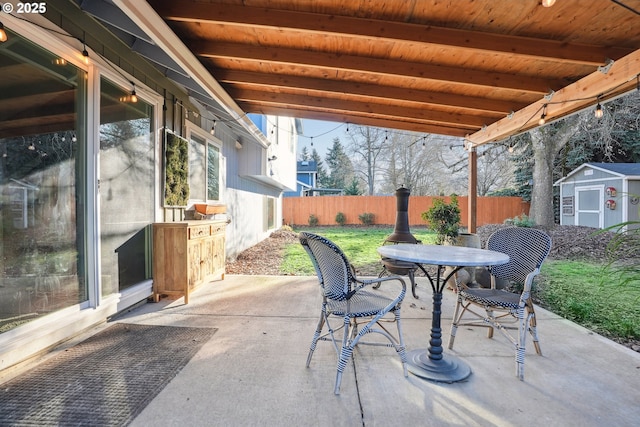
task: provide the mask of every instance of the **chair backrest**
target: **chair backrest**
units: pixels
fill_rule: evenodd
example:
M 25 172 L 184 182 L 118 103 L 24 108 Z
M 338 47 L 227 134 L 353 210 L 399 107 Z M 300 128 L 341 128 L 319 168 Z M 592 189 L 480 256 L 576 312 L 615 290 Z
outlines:
M 351 289 L 351 286 L 355 279 L 350 269 L 348 260 L 343 252 L 336 244 L 321 236 L 312 233 L 302 232 L 298 234 L 300 242 L 308 254 L 313 264 L 325 296 L 330 299 L 337 300 L 346 300 Z
M 510 261 L 506 264 L 494 266 L 490 268 L 491 274 L 498 278 L 519 283 L 525 283 L 526 276 L 540 267 L 550 251 L 551 247 L 551 239 L 546 233 L 538 229 L 522 227 L 511 227 L 498 230 L 491 235 L 487 242 L 487 249 L 504 253 L 510 256 Z

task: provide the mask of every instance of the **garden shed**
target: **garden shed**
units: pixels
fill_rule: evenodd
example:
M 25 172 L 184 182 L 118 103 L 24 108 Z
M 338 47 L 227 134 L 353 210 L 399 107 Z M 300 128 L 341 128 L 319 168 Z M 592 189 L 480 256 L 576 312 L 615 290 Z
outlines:
M 640 198 L 640 163 L 585 163 L 554 184 L 560 186 L 560 225 L 578 225 L 599 228 L 604 228 L 625 222 L 639 220 Z

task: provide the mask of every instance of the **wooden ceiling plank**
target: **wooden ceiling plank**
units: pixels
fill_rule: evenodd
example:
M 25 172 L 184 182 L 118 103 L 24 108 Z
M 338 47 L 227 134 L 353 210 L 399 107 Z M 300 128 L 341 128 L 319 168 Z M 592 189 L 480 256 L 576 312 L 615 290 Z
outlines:
M 274 88 L 279 88 L 313 90 L 387 99 L 408 101 L 439 106 L 446 106 L 472 110 L 482 113 L 507 115 L 524 107 L 528 104 L 501 100 L 488 97 L 477 97 L 448 93 L 426 91 L 397 86 L 381 86 L 368 83 L 287 75 L 232 70 L 226 69 L 217 69 L 212 72 L 216 75 L 217 80 L 224 84 L 259 86 L 266 86 Z
M 602 102 L 610 97 L 636 88 L 638 76 L 640 75 L 640 49 L 613 63 L 607 73 L 597 71 L 562 89 L 555 93 L 551 100 L 542 99 L 518 111 L 510 118 L 502 119 L 467 137 L 468 141 L 475 145 L 480 145 L 501 140 L 509 136 L 517 134 L 538 126 L 538 121 L 543 107 L 546 103 L 546 119 L 548 123 L 554 120 L 596 104 L 600 98 Z
M 568 82 L 529 76 L 509 74 L 419 63 L 406 62 L 389 59 L 334 54 L 322 52 L 311 52 L 306 50 L 257 46 L 250 46 L 238 43 L 218 43 L 201 40 L 190 40 L 186 42 L 197 56 L 212 58 L 232 58 L 238 60 L 257 62 L 272 62 L 298 66 L 319 67 L 363 73 L 408 76 L 416 78 L 443 81 L 465 85 L 492 87 L 542 94 L 564 87 Z
M 401 117 L 408 119 L 417 119 L 427 122 L 463 126 L 474 129 L 479 129 L 486 124 L 493 122 L 493 118 L 488 119 L 476 116 L 472 116 L 425 109 L 402 107 L 392 105 L 378 104 L 371 102 L 365 102 L 335 99 L 331 100 L 326 98 L 292 94 L 274 93 L 267 93 L 262 91 L 240 90 L 230 87 L 229 92 L 237 101 L 275 105 L 312 107 L 323 110 L 336 110 L 357 112 L 382 116 Z
M 263 114 L 320 120 L 343 123 L 349 123 L 359 125 L 393 129 L 398 129 L 415 132 L 439 134 L 460 137 L 464 137 L 468 132 L 464 128 L 430 124 L 413 121 L 407 121 L 399 119 L 379 118 L 363 115 L 348 113 L 311 110 L 306 109 L 301 106 L 282 107 L 239 101 L 239 105 L 248 112 L 252 113 Z
M 386 21 L 316 13 L 228 4 L 218 6 L 205 3 L 165 1 L 153 1 L 155 10 L 167 20 L 173 21 L 207 23 L 222 23 L 229 25 L 275 28 L 283 32 L 288 29 L 317 34 L 337 34 L 345 37 L 378 38 L 413 43 L 422 43 L 440 45 L 463 49 L 529 57 L 541 59 L 599 66 L 609 58 L 617 59 L 630 53 L 632 49 L 571 43 L 547 39 L 496 34 L 401 22 Z

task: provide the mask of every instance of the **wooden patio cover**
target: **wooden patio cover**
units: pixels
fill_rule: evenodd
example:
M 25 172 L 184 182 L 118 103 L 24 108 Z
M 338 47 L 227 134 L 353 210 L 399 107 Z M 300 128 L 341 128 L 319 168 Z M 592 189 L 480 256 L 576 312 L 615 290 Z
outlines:
M 475 145 L 495 141 L 536 126 L 545 104 L 547 121 L 562 117 L 635 88 L 640 70 L 640 0 L 557 0 L 552 7 L 543 7 L 538 0 L 164 0 L 148 0 L 149 4 L 244 112 L 281 115 L 465 137 Z M 149 5 L 134 0 L 114 0 L 143 21 Z

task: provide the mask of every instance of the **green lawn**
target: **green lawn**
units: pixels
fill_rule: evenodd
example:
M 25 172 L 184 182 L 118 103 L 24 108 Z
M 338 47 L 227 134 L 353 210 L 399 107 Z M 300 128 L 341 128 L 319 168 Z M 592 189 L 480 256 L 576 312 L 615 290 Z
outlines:
M 543 266 L 541 274 L 534 283 L 534 296 L 540 300 L 540 305 L 564 317 L 606 336 L 623 339 L 640 339 L 640 289 L 626 284 L 616 278 L 616 270 L 610 270 L 601 265 L 577 261 L 563 261 L 547 260 Z M 376 248 L 383 244 L 386 237 L 393 232 L 393 228 L 364 227 L 360 228 L 348 227 L 324 227 L 312 228 L 304 227 L 294 231 L 307 231 L 319 234 L 335 242 L 344 252 L 358 270 L 368 275 L 380 270 L 380 260 Z M 306 253 L 299 244 L 291 244 L 286 248 L 284 260 L 281 269 L 284 274 L 314 275 L 315 271 Z M 411 232 L 418 239 L 425 243 L 433 243 L 436 235 L 425 228 L 412 228 Z M 640 272 L 633 282 L 640 281 Z
M 393 232 L 393 228 L 371 227 L 327 227 L 311 228 L 305 227 L 294 231 L 305 231 L 322 235 L 337 244 L 343 251 L 354 266 L 368 274 L 381 270 L 380 257 L 375 249 L 382 245 L 387 237 Z M 285 255 L 281 270 L 283 274 L 314 275 L 315 272 L 307 254 L 299 243 L 288 246 L 285 251 Z M 436 235 L 425 228 L 412 228 L 411 232 L 418 239 L 425 243 L 433 243 Z

